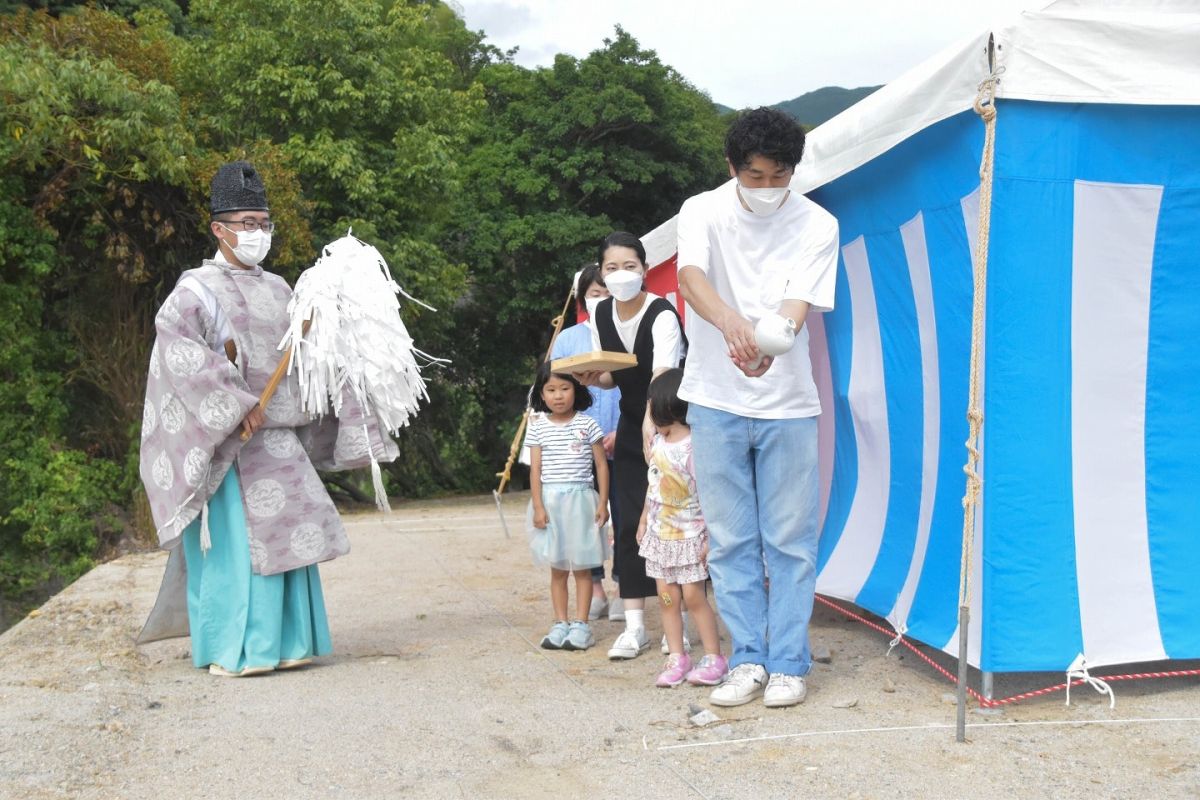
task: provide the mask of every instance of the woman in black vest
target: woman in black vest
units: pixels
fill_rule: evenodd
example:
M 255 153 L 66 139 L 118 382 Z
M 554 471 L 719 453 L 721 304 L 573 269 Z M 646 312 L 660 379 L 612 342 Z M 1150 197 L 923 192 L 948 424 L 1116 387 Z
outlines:
M 644 622 L 645 597 L 656 596 L 656 582 L 646 576 L 644 559 L 639 555 L 636 534 L 647 490 L 646 448 L 655 429 L 646 412 L 649 381 L 658 373 L 679 365 L 687 348 L 676 310 L 668 301 L 645 291 L 642 279 L 646 271 L 645 250 L 639 238 L 625 232 L 614 232 L 605 238 L 600 248 L 601 273 L 612 296 L 597 306 L 593 328 L 593 349 L 636 354 L 638 366 L 615 371 L 580 375 L 582 382 L 621 390 L 620 411 L 614 451 L 611 499 L 619 526 L 615 535 L 614 561 L 620 576 L 619 591 L 625 607 L 626 628 L 608 652 L 610 658 L 633 658 L 649 648 Z

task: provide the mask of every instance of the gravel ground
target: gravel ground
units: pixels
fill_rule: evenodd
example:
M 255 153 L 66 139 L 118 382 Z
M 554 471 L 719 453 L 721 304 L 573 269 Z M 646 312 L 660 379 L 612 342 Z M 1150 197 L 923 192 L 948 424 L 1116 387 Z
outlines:
M 816 664 L 805 705 L 772 711 L 757 704 L 713 711 L 722 719 L 701 729 L 688 724 L 690 704 L 707 707 L 700 689 L 657 690 L 652 685 L 661 660 L 656 651 L 630 662 L 609 662 L 604 655 L 621 624 L 597 622 L 598 647 L 584 653 L 547 652 L 535 646 L 548 624 L 547 576 L 528 563 L 521 520 L 528 494 L 516 493 L 503 502 L 512 538 L 505 538 L 491 497 L 405 504 L 391 514 L 347 517 L 354 553 L 321 568 L 336 652 L 307 669 L 241 680 L 219 679 L 191 667 L 187 639 L 136 648 L 132 642 L 154 598 L 164 561 L 162 553 L 137 553 L 100 566 L 0 637 L 0 798 L 288 797 L 293 798 L 526 798 L 578 796 L 633 798 L 821 798 L 1200 797 L 1200 680 L 1189 678 L 1116 684 L 1117 709 L 1090 689 L 1075 689 L 1068 708 L 1061 692 L 997 711 L 972 709 L 967 744 L 954 742 L 952 685 L 907 650 L 887 651 L 887 638 L 820 606 L 812 626 L 812 643 L 831 652 L 830 664 Z M 1061 675 L 1000 676 L 996 694 L 1003 696 L 1058 682 Z

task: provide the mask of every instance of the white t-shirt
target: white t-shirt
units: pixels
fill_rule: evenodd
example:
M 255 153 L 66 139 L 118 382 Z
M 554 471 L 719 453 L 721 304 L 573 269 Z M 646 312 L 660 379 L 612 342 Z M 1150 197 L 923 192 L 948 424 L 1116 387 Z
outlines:
M 683 205 L 677 219 L 678 267 L 694 266 L 703 271 L 719 296 L 752 324 L 777 309 L 785 298 L 807 301 L 815 312 L 833 309 L 839 240 L 836 218 L 805 197 L 793 192 L 775 214 L 763 217 L 746 210 L 737 197 L 735 180 L 718 188 L 689 198 Z M 732 362 L 722 332 L 693 311 L 685 316 L 689 352 L 679 396 L 686 401 L 748 417 L 774 419 L 810 417 L 820 414 L 820 405 L 811 369 L 806 326 L 799 331 L 791 351 L 776 358 L 767 373 L 757 378 L 746 377 Z
M 662 368 L 672 368 L 678 366 L 683 356 L 680 326 L 676 315 L 663 310 L 651 323 L 651 332 L 654 356 L 651 366 L 652 372 Z M 638 329 L 650 305 L 658 296 L 647 292 L 641 307 L 633 317 L 626 321 L 621 320 L 618 316 L 615 299 L 612 304 L 612 318 L 619 337 L 627 352 L 632 353 Z M 591 325 L 593 350 L 603 350 L 597 325 Z

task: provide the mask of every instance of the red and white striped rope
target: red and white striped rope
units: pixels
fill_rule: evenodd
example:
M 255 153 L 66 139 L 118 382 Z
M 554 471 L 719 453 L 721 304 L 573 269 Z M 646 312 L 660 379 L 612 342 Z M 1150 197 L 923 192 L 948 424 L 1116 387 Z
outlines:
M 957 677 L 915 646 L 910 640 L 843 607 L 817 594 L 816 601 L 894 640 L 898 638 L 903 645 L 951 682 L 957 685 Z M 988 699 L 979 692 L 968 686 L 966 692 L 984 708 L 992 708 L 1014 704 L 1021 701 L 1065 690 L 1068 685 L 1075 687 L 1087 681 L 1080 679 L 1000 699 Z M 1135 673 L 1116 675 L 1093 675 L 1107 682 L 1116 681 L 1200 676 L 1200 669 Z

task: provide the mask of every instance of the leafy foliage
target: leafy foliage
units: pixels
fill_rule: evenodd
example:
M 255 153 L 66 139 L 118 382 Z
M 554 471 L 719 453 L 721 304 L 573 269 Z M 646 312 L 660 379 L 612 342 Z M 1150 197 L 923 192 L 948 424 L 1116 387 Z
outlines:
M 0 0 L 0 466 L 0 597 L 26 598 L 75 578 L 131 526 L 145 528 L 144 502 L 136 472 L 144 373 L 155 310 L 180 274 L 213 248 L 207 229 L 207 183 L 219 164 L 238 157 L 252 160 L 264 176 L 277 226 L 269 267 L 293 280 L 323 245 L 348 229 L 381 249 L 402 287 L 440 310 L 435 315 L 406 302 L 404 319 L 422 350 L 452 359 L 448 367 L 429 369 L 431 403 L 399 438 L 403 457 L 388 470 L 392 489 L 408 495 L 487 489 L 505 456 L 534 360 L 544 351 L 547 322 L 560 310 L 570 275 L 603 235 L 616 227 L 643 233 L 671 215 L 686 196 L 720 181 L 722 120 L 711 102 L 622 30 L 585 59 L 560 56 L 550 69 L 519 68 L 437 0 L 114 0 L 16 3 Z
M 488 112 L 475 132 L 465 169 L 467 190 L 458 214 L 465 224 L 448 232 L 447 249 L 473 265 L 472 288 L 459 313 L 460 359 L 453 374 L 472 385 L 482 403 L 485 430 L 500 430 L 519 413 L 535 362 L 544 354 L 550 321 L 560 312 L 572 276 L 582 263 L 595 260 L 597 243 L 614 228 L 644 233 L 675 214 L 684 199 L 721 181 L 723 122 L 711 101 L 618 27 L 615 36 L 583 60 L 560 54 L 551 68 L 530 71 L 502 61 L 483 67 L 478 78 L 486 90 Z M 494 464 L 507 456 L 508 442 L 499 435 L 488 442 L 488 457 Z M 487 325 L 469 324 L 470 320 L 487 320 Z

